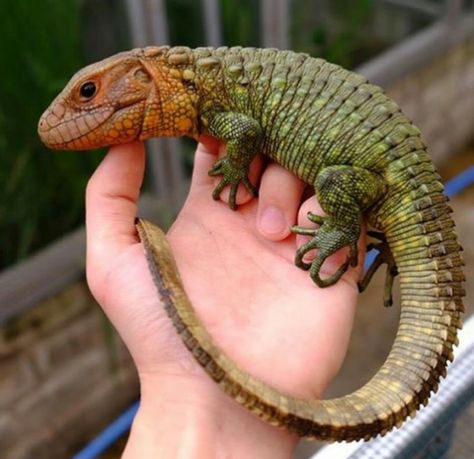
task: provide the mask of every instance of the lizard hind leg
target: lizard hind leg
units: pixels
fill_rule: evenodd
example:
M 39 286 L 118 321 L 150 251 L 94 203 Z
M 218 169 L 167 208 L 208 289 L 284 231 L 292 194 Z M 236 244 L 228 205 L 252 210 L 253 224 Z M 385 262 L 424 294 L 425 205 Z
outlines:
M 376 174 L 365 169 L 351 166 L 329 166 L 322 170 L 318 175 L 315 182 L 315 192 L 321 206 L 327 215 L 323 217 L 308 213 L 308 219 L 320 226 L 316 229 L 296 226 L 291 229 L 294 233 L 313 237 L 296 251 L 295 264 L 302 269 L 309 270 L 311 278 L 320 287 L 327 287 L 336 283 L 347 270 L 349 266 L 356 266 L 358 262 L 358 252 L 357 243 L 360 235 L 362 220 L 362 214 L 380 198 L 386 189 L 383 179 Z M 324 261 L 330 256 L 343 247 L 349 247 L 349 253 L 347 258 L 333 274 L 326 278 L 321 278 L 321 271 Z M 304 256 L 313 249 L 317 249 L 317 254 L 311 263 L 304 262 Z

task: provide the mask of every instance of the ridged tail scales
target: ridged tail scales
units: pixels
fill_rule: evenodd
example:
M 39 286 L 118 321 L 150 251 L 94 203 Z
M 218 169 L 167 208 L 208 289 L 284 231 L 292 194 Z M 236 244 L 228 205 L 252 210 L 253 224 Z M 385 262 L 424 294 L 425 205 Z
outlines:
M 462 327 L 461 315 L 464 311 L 462 299 L 465 293 L 462 285 L 465 279 L 462 269 L 464 262 L 454 229 L 455 224 L 450 215 L 452 211 L 447 202 L 448 198 L 443 194 L 443 187 L 431 163 L 426 163 L 417 167 L 409 167 L 405 170 L 389 172 L 398 184 L 389 194 L 376 213 L 375 217 L 384 232 L 399 272 L 401 299 L 401 310 L 400 323 L 395 341 L 384 366 L 379 373 L 386 367 L 392 370 L 382 377 L 398 387 L 392 392 L 403 400 L 405 407 L 401 411 L 401 416 L 413 413 L 420 404 L 426 404 L 431 391 L 436 392 L 440 378 L 445 376 L 447 363 L 453 359 L 452 349 L 457 343 L 457 330 Z
M 241 404 L 269 423 L 282 427 L 301 436 L 329 441 L 347 441 L 371 438 L 401 424 L 407 416 L 414 414 L 421 404 L 426 404 L 431 391 L 435 391 L 448 361 L 452 360 L 452 348 L 456 343 L 456 331 L 461 327 L 463 264 L 448 207 L 439 181 L 415 189 L 389 195 L 376 212 L 388 241 L 400 273 L 401 297 L 401 315 L 399 329 L 391 351 L 384 365 L 366 385 L 351 394 L 333 400 L 309 400 L 286 396 L 238 368 L 234 362 L 218 348 L 200 321 L 185 292 L 170 248 L 162 231 L 150 222 L 139 220 L 137 228 L 145 250 L 149 266 L 165 308 L 182 340 L 197 361 L 223 390 Z
M 451 357 L 451 351 L 460 322 L 462 287 L 462 260 L 459 255 L 459 248 L 452 232 L 452 224 L 446 204 L 440 194 L 430 198 L 438 202 L 412 214 L 412 220 L 423 219 L 423 223 L 414 225 L 407 219 L 402 219 L 400 210 L 389 205 L 384 206 L 387 213 L 387 236 L 400 270 L 402 294 L 402 308 L 400 328 L 392 350 L 385 364 L 368 384 L 351 395 L 329 401 L 305 400 L 286 397 L 235 367 L 234 363 L 218 349 L 201 324 L 183 290 L 171 252 L 161 231 L 149 222 L 141 221 L 138 227 L 153 275 L 168 313 L 185 344 L 209 374 L 229 395 L 270 423 L 284 427 L 300 435 L 328 440 L 352 440 L 371 437 L 401 423 L 407 415 L 414 413 L 421 403 L 425 403 L 431 390 L 435 390 L 447 362 Z M 418 207 L 424 207 L 423 201 L 418 200 Z M 394 203 L 401 200 L 393 198 Z

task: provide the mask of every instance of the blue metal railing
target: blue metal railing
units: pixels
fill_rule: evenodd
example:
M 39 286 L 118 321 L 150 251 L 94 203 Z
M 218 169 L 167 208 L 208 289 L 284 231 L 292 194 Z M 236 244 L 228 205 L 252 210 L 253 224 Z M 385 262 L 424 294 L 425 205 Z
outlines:
M 470 185 L 474 183 L 474 166 L 472 166 L 467 169 L 452 179 L 448 181 L 445 185 L 445 193 L 450 197 L 454 196 L 462 191 Z
M 131 425 L 139 407 L 139 402 L 135 402 L 115 420 L 110 424 L 95 438 L 80 451 L 71 459 L 94 459 L 104 452 L 113 444 L 130 430 Z

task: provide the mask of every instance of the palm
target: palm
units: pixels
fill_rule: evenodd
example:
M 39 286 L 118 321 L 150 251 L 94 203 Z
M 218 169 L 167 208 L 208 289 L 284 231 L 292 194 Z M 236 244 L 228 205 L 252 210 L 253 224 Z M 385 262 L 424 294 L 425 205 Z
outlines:
M 338 369 L 345 353 L 352 321 L 356 292 L 355 283 L 340 282 L 332 288 L 318 289 L 310 280 L 308 274 L 293 265 L 295 242 L 292 236 L 280 242 L 271 242 L 259 235 L 255 227 L 256 200 L 240 207 L 239 211 L 233 212 L 224 204 L 214 202 L 210 196 L 213 186 L 201 186 L 193 191 L 169 234 L 169 238 L 188 294 L 211 334 L 225 351 L 242 367 L 256 376 L 287 392 L 303 396 L 318 396 Z M 145 263 L 141 246 L 135 244 L 119 257 L 112 268 L 107 285 L 107 298 L 120 309 L 124 307 L 126 320 L 118 329 L 130 348 L 140 370 L 149 372 L 186 357 L 171 325 L 159 303 L 156 291 Z

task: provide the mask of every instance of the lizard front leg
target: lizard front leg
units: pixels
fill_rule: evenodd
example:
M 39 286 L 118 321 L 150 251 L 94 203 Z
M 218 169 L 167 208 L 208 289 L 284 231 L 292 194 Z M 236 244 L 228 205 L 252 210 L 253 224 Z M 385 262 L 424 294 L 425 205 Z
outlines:
M 322 170 L 318 175 L 314 184 L 316 195 L 322 208 L 327 215 L 323 217 L 308 213 L 309 220 L 320 225 L 318 229 L 293 226 L 292 231 L 298 234 L 309 235 L 313 238 L 297 250 L 295 264 L 302 269 L 309 270 L 311 277 L 318 286 L 325 287 L 335 284 L 345 272 L 349 266 L 356 266 L 358 262 L 358 256 L 357 243 L 360 235 L 362 220 L 362 214 L 380 198 L 385 190 L 385 185 L 381 177 L 374 173 L 365 169 L 351 166 L 331 166 Z M 322 279 L 320 275 L 321 268 L 326 258 L 345 246 L 349 246 L 349 256 L 336 272 L 326 279 Z M 304 262 L 303 258 L 307 252 L 316 248 L 319 252 L 311 263 Z
M 262 138 L 262 131 L 258 122 L 254 119 L 240 113 L 232 112 L 218 112 L 214 114 L 206 116 L 207 128 L 209 133 L 219 139 L 227 142 L 226 155 L 215 163 L 209 172 L 209 176 L 222 176 L 221 180 L 214 190 L 212 195 L 215 200 L 219 199 L 222 190 L 228 185 L 230 186 L 229 207 L 234 210 L 237 208 L 236 201 L 236 197 L 239 183 L 242 183 L 252 196 L 257 196 L 257 189 L 250 181 L 248 177 L 250 164 L 260 149 Z

